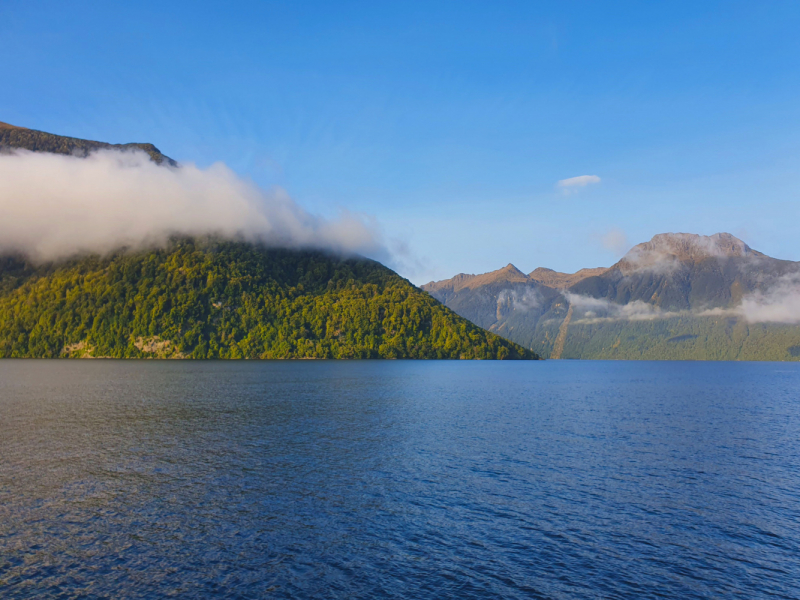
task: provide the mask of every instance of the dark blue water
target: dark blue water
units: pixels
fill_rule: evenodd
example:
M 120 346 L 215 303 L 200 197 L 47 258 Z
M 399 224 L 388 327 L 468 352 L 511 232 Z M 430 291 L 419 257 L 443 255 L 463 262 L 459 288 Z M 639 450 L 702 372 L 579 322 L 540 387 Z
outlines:
M 717 598 L 800 597 L 800 364 L 587 362 L 496 363 L 452 362 L 291 362 L 259 363 L 0 361 L 0 596 L 4 598 L 219 598 Z

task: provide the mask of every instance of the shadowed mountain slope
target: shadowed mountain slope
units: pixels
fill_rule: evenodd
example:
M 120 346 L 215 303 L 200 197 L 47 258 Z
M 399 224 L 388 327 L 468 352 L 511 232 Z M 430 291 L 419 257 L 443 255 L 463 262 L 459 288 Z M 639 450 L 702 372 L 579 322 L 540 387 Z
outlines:
M 667 310 L 699 310 L 731 307 L 742 300 L 745 295 L 769 289 L 779 278 L 798 270 L 798 263 L 774 259 L 752 249 L 740 240 L 727 233 L 704 236 L 680 233 L 656 235 L 651 241 L 635 246 L 620 261 L 598 276 L 586 278 L 569 287 L 568 291 L 574 294 L 607 299 L 620 305 L 638 301 Z
M 540 268 L 532 272 L 526 280 L 500 283 L 502 270 L 480 276 L 493 284 L 453 287 L 450 280 L 428 284 L 424 289 L 473 322 L 533 349 L 545 356 L 596 358 L 657 358 L 797 360 L 800 337 L 800 263 L 775 259 L 750 248 L 742 241 L 727 233 L 707 236 L 681 233 L 658 235 L 628 252 L 619 262 L 608 268 L 584 269 L 571 276 Z

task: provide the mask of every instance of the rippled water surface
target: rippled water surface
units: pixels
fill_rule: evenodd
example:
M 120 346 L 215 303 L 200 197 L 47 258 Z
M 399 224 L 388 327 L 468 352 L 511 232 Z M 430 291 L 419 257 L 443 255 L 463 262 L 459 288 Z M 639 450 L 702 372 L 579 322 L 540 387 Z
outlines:
M 798 597 L 800 588 L 800 364 L 751 363 L 525 362 L 228 362 L 0 361 L 0 596 L 4 598 L 120 597 L 131 598 L 487 598 Z

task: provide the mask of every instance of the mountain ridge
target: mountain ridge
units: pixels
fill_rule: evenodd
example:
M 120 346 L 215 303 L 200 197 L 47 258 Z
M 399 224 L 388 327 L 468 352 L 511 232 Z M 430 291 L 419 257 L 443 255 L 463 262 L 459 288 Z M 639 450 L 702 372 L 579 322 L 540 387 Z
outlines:
M 94 152 L 102 150 L 132 151 L 137 150 L 145 152 L 156 164 L 177 167 L 178 163 L 171 158 L 165 155 L 154 145 L 150 143 L 136 143 L 114 144 L 53 134 L 0 122 L 0 152 L 12 152 L 16 150 L 23 150 L 85 157 Z
M 533 349 L 542 354 L 567 358 L 741 358 L 740 351 L 747 339 L 759 338 L 763 351 L 754 346 L 745 352 L 747 357 L 777 360 L 797 360 L 796 348 L 800 342 L 800 313 L 794 318 L 794 298 L 800 297 L 800 263 L 770 258 L 727 232 L 704 237 L 693 233 L 659 234 L 632 249 L 612 266 L 581 270 L 572 275 L 541 268 L 532 271 L 527 282 L 501 282 L 500 270 L 483 275 L 493 285 L 474 285 L 445 294 L 449 279 L 421 286 L 458 313 L 485 328 Z M 769 321 L 777 314 L 790 314 L 790 322 Z
M 538 359 L 533 351 L 475 326 L 379 262 L 361 257 L 348 257 L 320 250 L 279 248 L 209 236 L 174 236 L 165 244 L 134 251 L 118 248 L 103 255 L 83 254 L 49 262 L 33 262 L 21 252 L 0 255 L 0 358 L 116 358 L 285 359 L 303 358 Z M 65 137 L 4 124 L 0 126 L 0 154 L 22 150 L 73 155 L 82 158 L 97 150 L 146 151 L 155 163 L 171 167 L 178 165 L 151 144 L 112 144 Z
M 560 289 L 568 287 L 584 279 L 605 273 L 608 269 L 603 267 L 589 268 L 583 268 L 571 274 L 559 272 L 545 267 L 539 267 L 530 273 L 528 277 L 547 286 Z

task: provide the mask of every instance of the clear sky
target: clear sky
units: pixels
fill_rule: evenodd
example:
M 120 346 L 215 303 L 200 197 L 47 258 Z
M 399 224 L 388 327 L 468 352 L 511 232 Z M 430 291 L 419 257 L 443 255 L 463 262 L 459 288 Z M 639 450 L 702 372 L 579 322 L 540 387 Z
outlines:
M 265 188 L 280 186 L 306 209 L 329 216 L 343 208 L 374 216 L 388 237 L 406 244 L 414 258 L 402 273 L 418 284 L 464 272 L 486 272 L 512 262 L 527 273 L 540 265 L 567 271 L 612 264 L 628 247 L 662 232 L 731 233 L 772 256 L 800 261 L 800 1 L 586 2 L 373 2 L 50 2 L 3 0 L 0 4 L 0 121 L 61 134 L 113 142 L 149 141 L 174 158 L 204 166 L 220 160 Z

